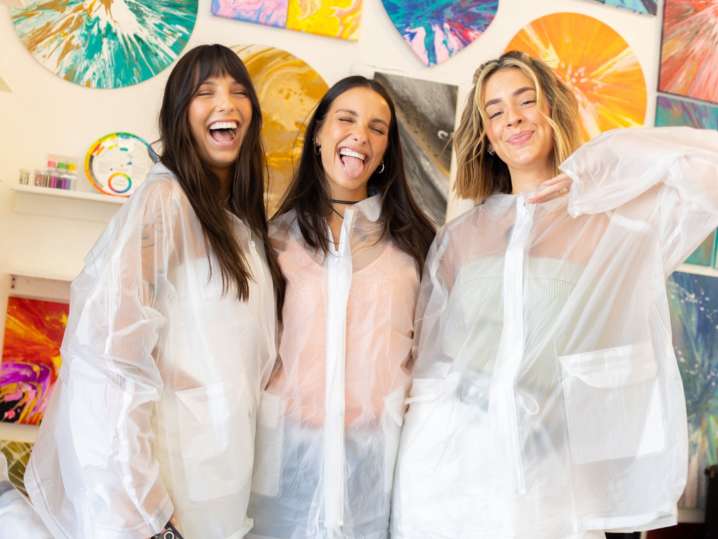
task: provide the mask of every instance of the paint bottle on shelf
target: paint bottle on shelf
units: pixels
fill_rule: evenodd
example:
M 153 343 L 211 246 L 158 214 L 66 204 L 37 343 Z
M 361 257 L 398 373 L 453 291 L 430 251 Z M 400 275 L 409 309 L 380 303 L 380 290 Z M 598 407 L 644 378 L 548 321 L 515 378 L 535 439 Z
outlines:
M 28 185 L 30 182 L 30 173 L 28 170 L 24 169 L 20 169 L 19 174 L 19 184 L 24 185 Z

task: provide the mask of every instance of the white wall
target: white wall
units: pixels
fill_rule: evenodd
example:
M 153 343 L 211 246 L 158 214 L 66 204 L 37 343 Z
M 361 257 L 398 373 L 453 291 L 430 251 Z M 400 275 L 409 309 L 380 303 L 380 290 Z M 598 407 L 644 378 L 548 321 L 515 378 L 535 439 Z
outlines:
M 170 69 L 141 84 L 117 90 L 89 90 L 62 80 L 36 62 L 15 34 L 7 7 L 0 5 L 0 75 L 12 89 L 12 93 L 0 93 L 0 328 L 4 327 L 3 320 L 11 270 L 71 277 L 81 269 L 83 257 L 103 228 L 103 216 L 111 214 L 115 206 L 100 204 L 18 194 L 9 189 L 16 182 L 19 168 L 35 169 L 43 166 L 48 153 L 65 154 L 82 158 L 90 144 L 100 136 L 113 131 L 130 131 L 152 141 L 157 137 L 156 122 L 163 88 Z M 637 55 L 643 67 L 649 92 L 647 122 L 652 125 L 659 56 L 660 17 L 643 16 L 586 0 L 500 0 L 497 16 L 483 36 L 452 59 L 440 65 L 426 68 L 413 54 L 394 28 L 379 0 L 365 0 L 359 42 L 350 42 L 213 17 L 210 13 L 210 0 L 200 0 L 197 22 L 188 46 L 217 42 L 229 45 L 248 43 L 269 45 L 285 49 L 308 62 L 330 83 L 367 66 L 410 76 L 460 85 L 459 108 L 463 105 L 474 69 L 482 62 L 499 54 L 519 29 L 537 17 L 553 12 L 570 11 L 589 14 L 609 24 L 626 39 Z M 449 213 L 455 214 L 463 207 L 452 200 Z

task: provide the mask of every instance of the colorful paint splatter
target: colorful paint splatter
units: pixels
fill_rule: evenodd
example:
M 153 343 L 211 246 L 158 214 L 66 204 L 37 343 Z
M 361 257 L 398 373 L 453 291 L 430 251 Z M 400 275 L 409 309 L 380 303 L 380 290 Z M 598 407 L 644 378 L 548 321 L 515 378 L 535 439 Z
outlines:
M 718 103 L 718 0 L 665 0 L 663 24 L 661 62 L 659 80 L 659 90 L 665 92 Z
M 683 99 L 659 94 L 657 98 L 655 126 L 689 126 L 693 127 L 718 130 L 718 106 L 714 106 L 704 103 L 691 102 Z M 686 263 L 707 266 L 715 266 L 717 259 L 717 235 L 714 231 L 696 250 L 686 261 Z
M 363 0 L 212 0 L 212 11 L 214 15 L 298 31 L 349 40 L 357 40 Z
M 8 466 L 8 477 L 11 484 L 27 498 L 27 494 L 24 483 L 24 475 L 32 450 L 32 444 L 23 442 L 0 440 L 0 451 L 5 455 Z
M 0 364 L 0 421 L 36 425 L 40 423 L 53 386 L 57 379 L 61 362 L 60 347 L 67 322 L 69 305 L 62 303 L 15 297 L 10 297 L 8 301 L 2 360 Z
M 195 23 L 197 12 L 197 0 L 35 0 L 25 7 L 11 11 L 16 32 L 27 48 L 40 63 L 59 76 L 73 83 L 92 88 L 115 88 L 133 85 L 153 77 L 172 63 L 187 44 Z
M 131 133 L 123 132 L 118 132 L 103 136 L 92 145 L 86 154 L 85 163 L 85 172 L 88 179 L 95 189 L 104 194 L 122 197 L 129 197 L 145 179 L 154 163 L 152 150 L 145 140 Z
M 637 13 L 653 15 L 657 14 L 657 0 L 592 0 L 594 1 L 602 3 L 606 5 L 627 9 Z
M 668 287 L 674 345 L 683 382 L 687 406 L 689 443 L 689 470 L 687 486 L 679 505 L 685 508 L 705 508 L 706 478 L 703 471 L 707 465 L 718 464 L 718 278 L 687 273 L 675 272 L 668 282 Z
M 311 113 L 329 87 L 322 77 L 310 66 L 300 59 L 281 49 L 253 45 L 247 46 L 238 45 L 233 48 L 246 65 L 259 97 L 263 118 L 262 139 L 269 169 L 267 204 L 270 215 L 275 212 L 288 186 L 294 172 L 294 166 L 298 162 L 303 144 L 305 127 Z
M 714 106 L 706 103 L 699 103 L 664 95 L 658 95 L 657 100 L 655 126 L 689 126 L 699 128 L 718 130 L 718 106 Z
M 493 20 L 498 8 L 498 0 L 382 0 L 387 14 L 406 42 L 425 65 L 435 65 L 447 60 L 480 37 Z
M 517 34 L 505 49 L 523 51 L 546 62 L 573 91 L 579 103 L 580 127 L 582 138 L 587 140 L 609 129 L 644 125 L 647 102 L 647 92 L 644 74 L 637 57 L 622 37 L 608 25 L 592 17 L 576 13 L 555 13 L 535 20 Z
M 385 87 L 395 103 L 402 149 L 406 171 L 406 175 L 416 201 L 437 226 L 443 225 L 445 221 L 449 188 L 452 146 L 451 141 L 455 121 L 458 87 L 447 84 L 381 73 L 377 72 L 373 77 Z

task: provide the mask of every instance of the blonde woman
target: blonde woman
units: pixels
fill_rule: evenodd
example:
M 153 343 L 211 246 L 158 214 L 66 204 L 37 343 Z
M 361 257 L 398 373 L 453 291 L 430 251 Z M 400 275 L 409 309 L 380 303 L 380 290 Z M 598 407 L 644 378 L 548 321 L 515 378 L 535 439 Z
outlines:
M 460 196 L 476 200 L 478 205 L 439 232 L 428 257 L 417 310 L 415 377 L 401 439 L 393 504 L 392 537 L 396 539 L 584 539 L 602 537 L 605 530 L 645 530 L 670 525 L 676 521 L 676 504 L 685 483 L 687 449 L 684 395 L 672 347 L 665 279 L 718 223 L 718 133 L 683 128 L 614 130 L 578 149 L 576 99 L 543 63 L 515 51 L 480 66 L 457 134 L 458 174 L 456 188 Z

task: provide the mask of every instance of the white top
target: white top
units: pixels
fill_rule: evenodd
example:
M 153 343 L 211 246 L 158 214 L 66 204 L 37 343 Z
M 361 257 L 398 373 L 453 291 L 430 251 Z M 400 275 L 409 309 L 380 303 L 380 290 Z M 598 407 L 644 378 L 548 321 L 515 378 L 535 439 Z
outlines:
M 252 275 L 248 302 L 239 301 L 233 288 L 223 295 L 219 264 L 212 254 L 211 272 L 207 245 L 199 222 L 185 194 L 168 169 L 157 164 L 146 181 L 118 213 L 86 259 L 85 269 L 72 284 L 70 318 L 62 347 L 63 367 L 25 475 L 27 486 L 33 504 L 55 537 L 73 539 L 145 539 L 159 531 L 174 513 L 178 529 L 188 538 L 240 539 L 252 525 L 246 515 L 252 472 L 255 416 L 261 388 L 266 381 L 275 357 L 275 298 L 261 243 L 254 240 L 247 225 L 232 215 L 233 230 Z
M 388 535 L 391 492 L 403 407 L 409 380 L 414 312 L 420 276 L 414 258 L 399 249 L 392 239 L 383 233 L 380 196 L 376 195 L 345 209 L 338 247 L 331 246 L 326 256 L 309 248 L 304 241 L 293 211 L 279 217 L 270 230 L 282 270 L 288 279 L 283 315 L 283 329 L 279 347 L 281 362 L 263 396 L 257 438 L 257 453 L 251 514 L 256 524 L 250 536 L 265 539 L 383 539 Z
M 417 308 L 417 365 L 399 453 L 393 510 L 393 538 L 436 538 L 553 539 L 579 536 L 592 530 L 642 530 L 674 524 L 677 502 L 685 485 L 687 464 L 686 412 L 682 386 L 672 346 L 665 279 L 718 224 L 718 133 L 682 128 L 615 130 L 579 148 L 560 168 L 574 179 L 570 195 L 542 205 L 527 204 L 525 196 L 495 195 L 443 228 L 431 250 Z

